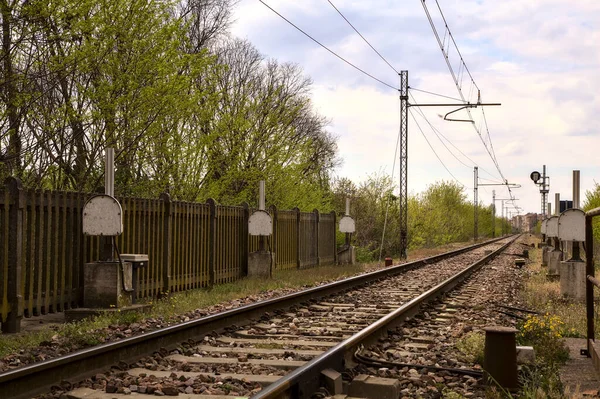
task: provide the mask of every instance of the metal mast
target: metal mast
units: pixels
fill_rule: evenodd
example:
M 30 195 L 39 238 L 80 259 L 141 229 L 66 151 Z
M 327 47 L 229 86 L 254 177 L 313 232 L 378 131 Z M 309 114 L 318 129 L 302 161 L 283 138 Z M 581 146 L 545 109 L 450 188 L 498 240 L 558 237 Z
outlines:
M 400 259 L 406 259 L 407 255 L 407 228 L 408 204 L 407 197 L 408 193 L 407 186 L 407 168 L 408 152 L 407 153 L 408 142 L 408 71 L 404 70 L 400 74 L 400 160 L 399 173 L 400 185 L 399 189 L 400 213 Z

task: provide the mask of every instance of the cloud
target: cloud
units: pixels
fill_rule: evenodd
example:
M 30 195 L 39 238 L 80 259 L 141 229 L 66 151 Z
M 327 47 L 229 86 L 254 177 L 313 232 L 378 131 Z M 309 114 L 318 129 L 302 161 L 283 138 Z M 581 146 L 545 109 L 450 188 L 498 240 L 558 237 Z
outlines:
M 515 192 L 526 211 L 539 211 L 539 193 L 528 177 L 530 172 L 548 164 L 552 192 L 562 192 L 565 199 L 571 196 L 571 170 L 582 170 L 582 198 L 595 179 L 600 181 L 600 168 L 592 150 L 600 145 L 597 128 L 600 124 L 600 80 L 597 76 L 600 69 L 600 1 L 532 0 L 528 1 L 450 0 L 442 3 L 446 19 L 477 86 L 461 68 L 458 53 L 450 52 L 450 62 L 462 83 L 465 97 L 476 99 L 478 86 L 484 102 L 501 102 L 502 106 L 485 108 L 489 137 L 479 108 L 472 111 L 476 127 L 480 128 L 481 138 L 471 124 L 447 122 L 436 115 L 448 113 L 452 108 L 423 108 L 423 112 L 433 126 L 444 134 L 468 159 L 446 142 L 447 150 L 422 117 L 416 116 L 424 134 L 444 163 L 467 188 L 472 185 L 472 165 L 480 166 L 480 176 L 496 180 L 501 177 L 487 151 L 494 151 L 506 180 L 524 185 Z M 332 120 L 331 130 L 339 135 L 339 151 L 344 163 L 338 174 L 358 180 L 382 169 L 391 172 L 398 129 L 398 93 L 376 82 L 345 64 L 305 37 L 258 2 L 243 0 L 236 11 L 237 22 L 233 27 L 234 34 L 248 38 L 264 53 L 280 60 L 299 63 L 315 82 L 312 98 L 319 112 Z M 409 86 L 454 97 L 458 95 L 420 2 L 339 0 L 334 3 L 397 70 L 409 70 Z M 269 4 L 340 55 L 382 80 L 396 86 L 399 78 L 354 32 L 326 2 L 314 0 L 295 2 L 268 0 Z M 409 191 L 419 192 L 438 179 L 451 180 L 410 116 L 409 137 Z M 414 101 L 420 103 L 453 101 L 414 91 Z M 447 44 L 443 22 L 430 4 L 430 10 L 441 39 Z M 491 202 L 491 190 L 480 192 L 480 200 Z

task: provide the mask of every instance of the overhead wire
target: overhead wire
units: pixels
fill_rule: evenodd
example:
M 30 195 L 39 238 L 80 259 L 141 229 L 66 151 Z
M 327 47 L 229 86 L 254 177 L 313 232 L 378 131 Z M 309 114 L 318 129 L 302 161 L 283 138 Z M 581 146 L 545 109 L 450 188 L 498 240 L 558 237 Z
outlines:
M 439 45 L 447 65 L 456 87 L 462 100 L 466 102 L 462 89 L 462 81 L 455 72 L 449 60 L 448 51 L 445 47 L 445 43 L 441 40 L 432 17 L 426 4 L 425 0 L 422 0 L 421 2 L 435 37 Z M 451 40 L 460 58 L 460 68 L 468 73 L 471 81 L 469 99 L 474 86 L 479 91 L 479 87 L 476 83 L 462 56 L 452 33 L 448 25 L 438 0 L 435 0 L 439 11 L 444 22 L 445 30 L 444 34 L 449 36 L 448 44 Z M 476 124 L 472 123 L 473 126 L 502 179 L 506 185 L 510 195 L 512 196 L 511 190 L 504 175 L 501 170 L 491 143 L 491 137 L 488 130 L 489 147 L 486 143 L 480 129 L 478 129 Z M 471 119 L 473 119 L 471 111 L 468 107 L 466 111 Z
M 468 156 L 450 140 L 438 129 L 434 126 L 426 116 L 422 108 L 417 105 L 411 105 L 412 108 L 417 108 L 419 113 L 425 120 L 434 132 L 437 135 L 441 136 L 445 140 L 455 149 L 463 156 L 470 161 L 473 165 L 467 165 L 457 157 L 452 151 L 448 150 L 460 163 L 470 168 L 478 166 L 480 171 L 482 171 L 492 177 L 497 178 L 493 174 L 477 164 L 477 163 Z M 416 100 L 409 90 L 409 95 L 416 104 Z
M 380 246 L 380 250 L 378 262 L 381 262 L 383 248 L 388 217 L 389 211 L 389 205 L 390 197 L 391 196 L 387 195 L 386 202 L 386 209 L 383 228 L 381 241 Z M 398 150 L 401 136 L 401 129 L 399 129 L 396 143 L 395 148 L 391 178 L 390 181 L 394 182 L 394 174 L 396 165 L 397 155 Z
M 419 130 L 425 139 L 425 140 L 436 157 L 451 177 L 463 188 L 469 188 L 459 181 L 452 173 L 441 159 L 427 138 L 425 134 L 414 115 L 411 108 L 411 110 L 409 110 L 412 117 Z
M 453 97 L 433 92 L 420 89 L 410 86 L 409 89 L 410 90 L 418 91 L 440 97 L 455 100 L 464 103 L 464 100 L 463 100 Z
M 371 44 L 355 27 L 345 16 L 332 2 L 331 0 L 327 0 L 329 3 L 340 15 L 352 28 L 378 56 L 397 74 L 399 75 L 400 73 L 397 69 L 393 67 L 381 53 L 374 48 Z
M 360 72 L 365 75 L 381 84 L 386 86 L 397 91 L 400 89 L 380 79 L 360 68 L 336 53 L 323 44 L 296 25 L 262 0 L 259 0 L 261 3 L 282 19 L 299 31 L 314 42 L 336 57 L 342 61 Z

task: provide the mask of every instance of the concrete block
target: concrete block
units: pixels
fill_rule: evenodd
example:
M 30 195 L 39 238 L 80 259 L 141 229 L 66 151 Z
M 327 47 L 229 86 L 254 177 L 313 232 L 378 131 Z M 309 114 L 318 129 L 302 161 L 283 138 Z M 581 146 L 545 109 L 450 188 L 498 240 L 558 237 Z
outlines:
M 348 394 L 355 397 L 361 397 L 371 399 L 398 399 L 400 394 L 400 381 L 397 379 L 375 377 L 362 374 L 357 376 L 356 376 L 350 384 Z
M 516 258 L 515 261 L 515 265 L 520 268 L 525 265 L 526 262 L 525 259 L 521 258 Z
M 128 306 L 131 305 L 131 293 L 126 292 L 123 288 L 123 284 L 128 282 L 131 287 L 131 276 L 132 270 L 131 263 L 127 262 L 123 262 L 123 271 L 119 262 L 94 262 L 84 264 L 84 291 L 83 306 L 86 308 L 107 308 Z
M 266 251 L 258 251 L 249 254 L 248 259 L 248 277 L 271 278 L 271 272 L 272 266 L 274 269 L 275 261 L 275 253 Z
M 548 252 L 548 274 L 551 275 L 559 275 L 560 273 L 559 267 L 560 263 L 562 260 L 563 255 L 562 251 L 557 250 L 553 250 Z
M 586 297 L 586 264 L 582 261 L 564 261 L 560 263 L 560 291 L 563 296 L 576 301 L 585 301 Z
M 548 253 L 551 248 L 544 244 L 543 243 L 542 250 L 542 260 L 541 265 L 544 266 L 548 266 Z
M 344 247 L 338 250 L 338 263 L 343 265 L 344 264 L 348 264 L 352 265 L 355 264 L 355 248 L 354 246 L 350 246 L 348 247 Z
M 518 346 L 516 347 L 517 359 L 517 364 L 534 364 L 535 362 L 535 354 L 534 350 L 532 346 Z
M 321 372 L 321 377 L 323 378 L 325 387 L 330 395 L 335 395 L 343 393 L 342 384 L 342 374 L 333 369 L 326 369 Z

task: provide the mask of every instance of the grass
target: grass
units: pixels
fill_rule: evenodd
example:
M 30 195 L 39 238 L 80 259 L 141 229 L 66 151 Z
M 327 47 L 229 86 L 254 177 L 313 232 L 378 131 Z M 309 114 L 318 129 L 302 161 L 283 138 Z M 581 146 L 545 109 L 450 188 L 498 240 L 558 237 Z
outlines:
M 585 303 L 570 302 L 562 298 L 560 291 L 560 281 L 550 281 L 546 278 L 547 268 L 541 266 L 541 250 L 537 248 L 530 250 L 530 257 L 533 262 L 529 264 L 528 269 L 531 273 L 522 291 L 521 300 L 531 309 L 543 314 L 549 313 L 558 316 L 565 324 L 565 336 L 582 338 L 586 336 L 586 314 Z M 600 328 L 600 321 L 597 316 L 595 319 L 596 329 Z M 598 295 L 598 290 L 595 290 L 595 294 Z M 533 242 L 538 242 L 534 237 Z
M 198 309 L 203 309 L 219 304 L 274 290 L 308 288 L 324 282 L 345 278 L 361 273 L 366 269 L 361 264 L 351 266 L 326 266 L 310 269 L 309 272 L 293 270 L 276 272 L 272 279 L 246 278 L 230 283 L 215 286 L 211 289 L 201 289 L 171 294 L 160 300 L 151 302 L 152 308 L 144 313 L 133 312 L 129 313 L 112 312 L 103 314 L 94 318 L 75 323 L 69 323 L 58 326 L 51 326 L 38 330 L 20 334 L 0 335 L 0 358 L 22 351 L 45 345 L 49 346 L 60 342 L 62 346 L 75 348 L 97 345 L 104 342 L 108 336 L 107 327 L 117 325 L 122 326 L 141 321 L 146 318 L 159 319 L 174 322 L 179 321 L 180 316 Z

